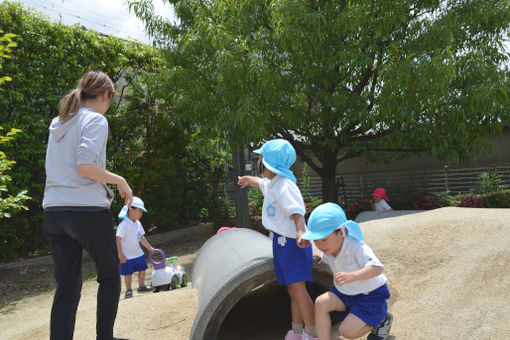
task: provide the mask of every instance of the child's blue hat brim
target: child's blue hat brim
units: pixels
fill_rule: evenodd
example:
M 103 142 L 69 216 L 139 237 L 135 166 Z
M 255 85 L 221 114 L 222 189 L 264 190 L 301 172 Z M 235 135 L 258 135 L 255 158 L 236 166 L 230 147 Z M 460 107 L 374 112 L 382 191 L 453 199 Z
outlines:
M 290 179 L 296 183 L 296 178 L 290 168 L 294 163 L 296 159 L 296 154 L 294 149 L 288 141 L 283 139 L 275 139 L 267 142 L 260 148 L 253 151 L 254 153 L 262 155 L 264 159 L 262 159 L 264 166 L 272 172 Z
M 356 222 L 347 219 L 344 212 L 341 207 L 333 203 L 325 203 L 320 205 L 312 212 L 308 221 L 308 229 L 301 237 L 302 239 L 309 240 L 317 240 L 322 239 L 328 236 L 336 230 L 344 227 L 347 231 L 347 234 L 362 243 L 364 243 L 363 235 L 359 226 Z

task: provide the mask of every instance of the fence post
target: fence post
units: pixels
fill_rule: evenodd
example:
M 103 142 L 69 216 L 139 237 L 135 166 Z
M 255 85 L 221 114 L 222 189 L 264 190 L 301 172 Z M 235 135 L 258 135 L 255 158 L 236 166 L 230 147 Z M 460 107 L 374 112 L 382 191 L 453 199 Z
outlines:
M 449 192 L 448 187 L 448 165 L 446 164 L 444 165 L 445 175 L 445 192 L 447 193 Z
M 243 151 L 239 150 L 232 150 L 232 157 L 234 173 L 235 178 L 233 182 L 234 188 L 234 195 L 236 211 L 236 223 L 238 227 L 249 228 L 249 219 L 248 200 L 247 189 L 242 189 L 237 183 L 237 176 L 243 176 L 246 172 L 245 163 L 245 159 Z

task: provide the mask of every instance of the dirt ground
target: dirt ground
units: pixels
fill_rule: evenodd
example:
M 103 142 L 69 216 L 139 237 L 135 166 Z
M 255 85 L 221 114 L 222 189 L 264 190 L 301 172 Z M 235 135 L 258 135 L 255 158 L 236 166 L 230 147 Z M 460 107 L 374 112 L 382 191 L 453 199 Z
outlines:
M 389 301 L 389 309 L 394 315 L 394 322 L 391 333 L 393 339 L 510 339 L 510 289 L 510 209 L 441 208 L 416 214 L 365 222 L 361 224 L 366 240 L 385 265 L 392 296 Z M 35 266 L 31 268 L 0 270 L 0 339 L 47 339 L 49 335 L 49 318 L 54 287 L 52 266 Z M 197 308 L 198 292 L 190 287 L 165 292 L 134 294 L 133 298 L 125 300 L 122 292 L 115 329 L 116 336 L 132 339 L 156 339 L 183 340 L 188 339 Z M 96 283 L 91 263 L 85 262 L 83 290 L 77 316 L 75 339 L 93 339 L 95 332 Z M 183 265 L 187 272 L 191 274 L 191 266 L 197 251 L 205 239 L 161 247 L 168 255 L 178 255 L 177 263 Z M 286 330 L 282 328 L 282 337 Z

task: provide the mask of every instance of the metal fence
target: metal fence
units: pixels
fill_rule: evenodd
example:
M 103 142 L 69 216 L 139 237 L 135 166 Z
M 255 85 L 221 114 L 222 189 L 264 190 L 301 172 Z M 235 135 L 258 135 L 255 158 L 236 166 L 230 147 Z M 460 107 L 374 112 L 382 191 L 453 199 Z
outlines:
M 510 186 L 510 165 L 503 165 L 501 166 L 467 167 L 459 168 L 451 168 L 445 167 L 441 169 L 417 170 L 398 170 L 383 172 L 338 174 L 336 178 L 339 188 L 339 200 L 348 202 L 363 198 L 369 198 L 376 187 L 384 187 L 387 191 L 390 197 L 396 195 L 401 196 L 406 195 L 410 192 L 418 190 L 425 190 L 432 193 L 450 192 L 452 194 L 475 192 L 479 189 L 480 174 L 493 169 L 497 172 L 503 185 Z M 322 183 L 320 177 L 310 177 L 310 192 L 313 196 L 322 197 Z M 298 177 L 298 186 L 303 187 L 303 179 Z

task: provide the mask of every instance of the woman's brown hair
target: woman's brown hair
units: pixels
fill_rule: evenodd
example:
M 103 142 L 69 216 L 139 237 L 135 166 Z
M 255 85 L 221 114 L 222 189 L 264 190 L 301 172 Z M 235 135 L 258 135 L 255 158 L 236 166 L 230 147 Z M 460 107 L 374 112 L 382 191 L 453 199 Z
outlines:
M 62 98 L 59 104 L 59 115 L 60 121 L 62 121 L 72 117 L 78 110 L 81 106 L 81 102 L 84 100 L 96 98 L 98 96 L 103 95 L 106 91 L 110 99 L 113 100 L 114 94 L 114 85 L 111 79 L 103 72 L 89 71 L 78 81 L 78 87 Z

